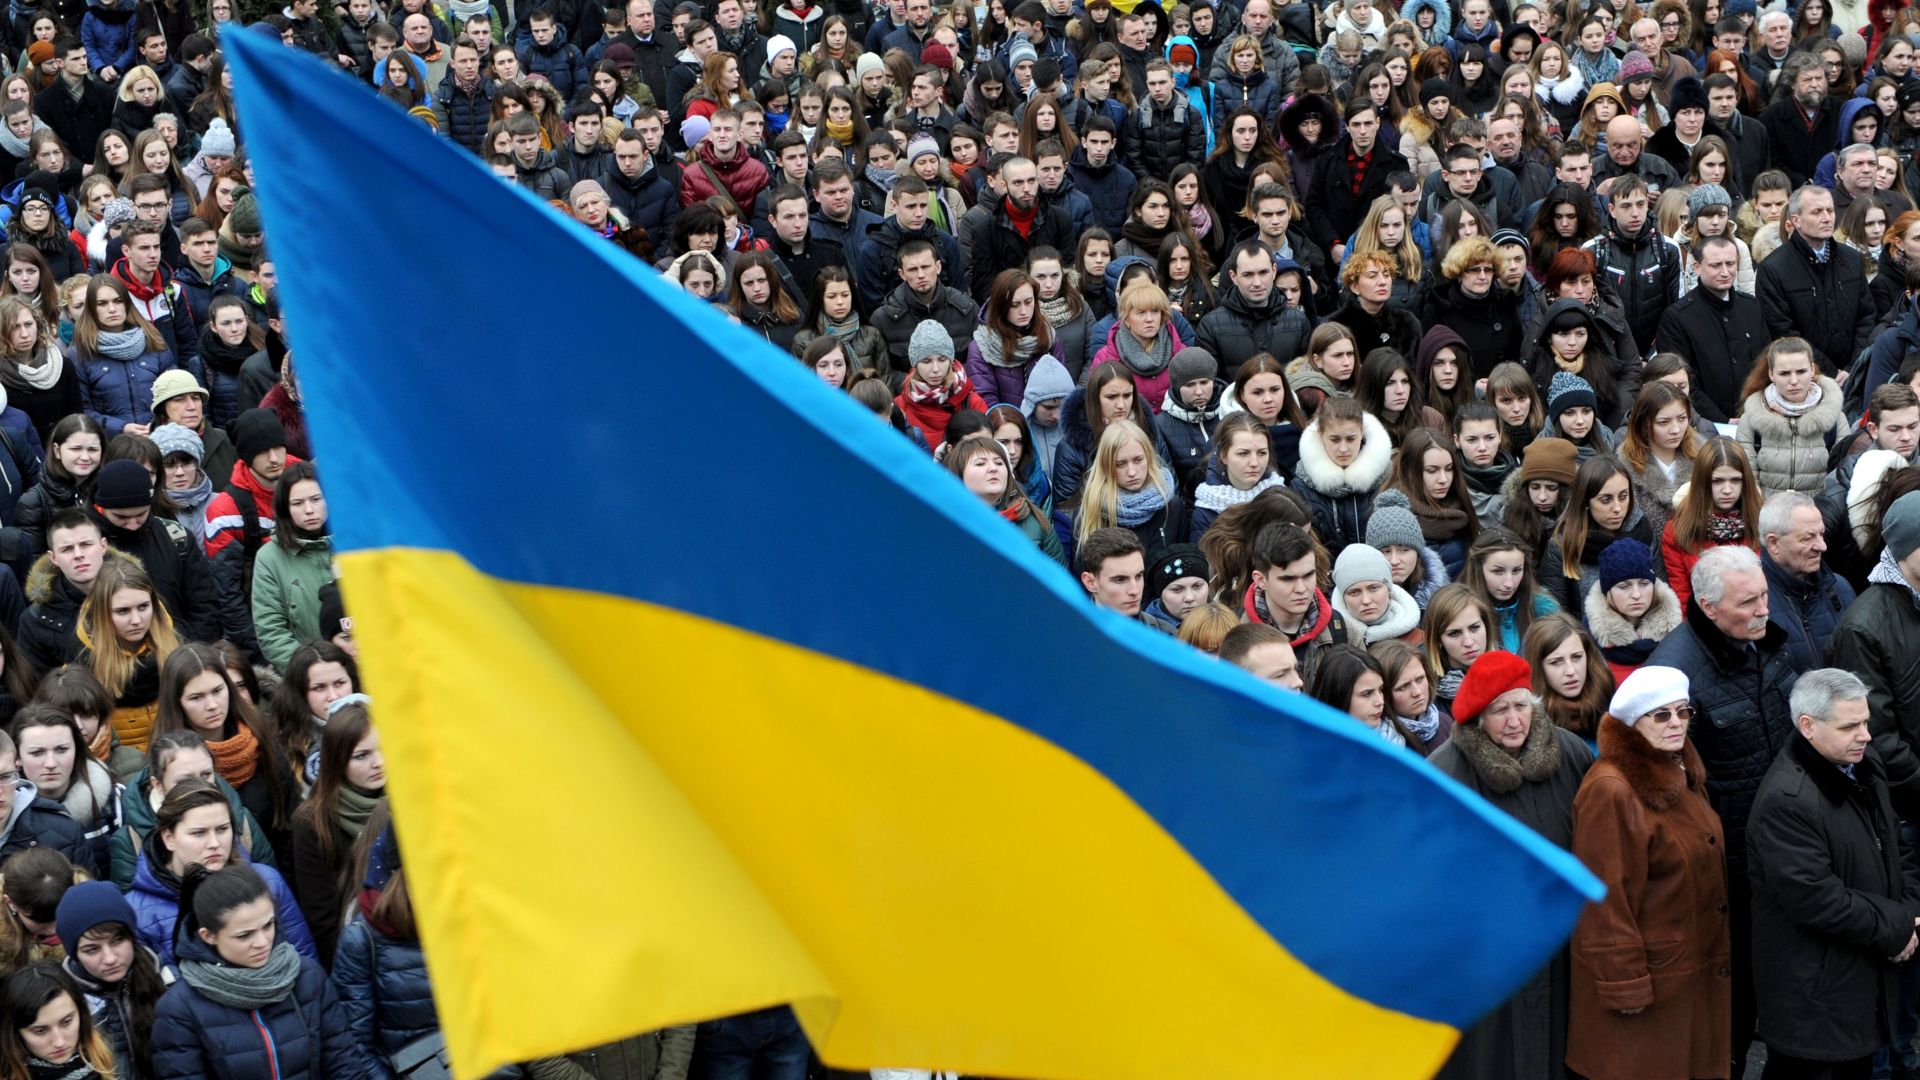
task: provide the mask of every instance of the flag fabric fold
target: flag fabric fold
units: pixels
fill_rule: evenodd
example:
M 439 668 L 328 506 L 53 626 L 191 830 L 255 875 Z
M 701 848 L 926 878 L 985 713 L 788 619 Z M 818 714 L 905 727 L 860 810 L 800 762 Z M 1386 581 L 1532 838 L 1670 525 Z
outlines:
M 1090 605 L 1067 575 L 884 423 L 778 351 L 334 72 L 273 43 L 231 34 L 235 82 L 369 689 L 375 696 L 395 811 L 442 1024 L 463 1076 L 660 1027 L 791 1001 L 824 1060 L 848 1067 L 903 1065 L 1032 1078 L 1430 1076 L 1464 1028 L 1547 962 L 1599 885 L 1575 860 L 1348 719 Z

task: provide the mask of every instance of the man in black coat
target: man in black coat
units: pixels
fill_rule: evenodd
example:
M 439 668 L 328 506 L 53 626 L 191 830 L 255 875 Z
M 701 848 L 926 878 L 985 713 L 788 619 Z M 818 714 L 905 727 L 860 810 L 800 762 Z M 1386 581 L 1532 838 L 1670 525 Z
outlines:
M 1305 192 L 1307 225 L 1313 240 L 1328 251 L 1336 263 L 1344 257 L 1345 239 L 1355 231 L 1376 198 L 1390 193 L 1388 178 L 1409 168 L 1405 158 L 1378 141 L 1381 120 L 1378 108 L 1366 97 L 1357 95 L 1344 109 L 1346 131 L 1320 159 Z
M 628 127 L 617 137 L 612 154 L 612 165 L 602 182 L 611 203 L 626 218 L 629 228 L 641 228 L 652 242 L 656 251 L 665 253 L 674 222 L 680 210 L 677 186 L 660 172 L 653 157 L 648 153 L 643 136 L 634 128 Z
M 64 35 L 54 43 L 56 52 L 62 59 L 61 71 L 54 84 L 37 93 L 34 102 L 35 112 L 59 138 L 77 161 L 90 152 L 103 132 L 111 125 L 115 102 L 114 92 L 104 84 L 91 78 L 87 51 L 78 38 Z
M 1678 245 L 1661 234 L 1651 212 L 1653 195 L 1639 174 L 1629 173 L 1612 178 L 1606 228 L 1584 246 L 1594 255 L 1601 282 L 1612 290 L 1623 306 L 1637 348 L 1643 355 L 1650 351 L 1663 315 L 1680 297 L 1684 260 Z
M 1004 270 L 1024 267 L 1030 248 L 1045 246 L 1067 251 L 1065 240 L 1067 222 L 1040 199 L 1037 164 L 1025 158 L 1017 157 L 1007 161 L 1000 173 L 1007 193 L 991 207 L 991 217 L 974 231 L 971 246 L 963 246 L 968 262 L 966 269 L 972 296 L 979 302 L 986 301 L 993 279 Z
M 604 57 L 625 70 L 630 69 L 651 90 L 656 108 L 662 106 L 667 97 L 666 76 L 678 43 L 668 34 L 657 34 L 658 13 L 653 0 L 629 0 L 626 9 L 626 29 L 608 49 Z M 627 53 L 618 51 L 623 46 Z
M 1785 171 L 1795 186 L 1807 183 L 1815 173 L 1820 159 L 1834 147 L 1839 133 L 1839 102 L 1829 96 L 1826 72 L 1818 55 L 1811 52 L 1796 52 L 1789 57 L 1780 79 L 1792 90 L 1762 111 L 1760 119 L 1768 137 L 1772 167 Z
M 46 845 L 66 856 L 73 866 L 98 878 L 101 871 L 95 861 L 92 848 L 81 825 L 73 820 L 61 804 L 38 794 L 35 785 L 22 776 L 16 745 L 8 734 L 0 731 L 0 862 L 32 847 Z
M 1258 240 L 1246 240 L 1232 250 L 1225 264 L 1230 284 L 1216 307 L 1204 315 L 1195 330 L 1197 345 L 1212 354 L 1221 364 L 1220 377 L 1230 379 L 1249 358 L 1264 352 L 1280 357 L 1305 355 L 1310 328 L 1302 309 L 1288 304 L 1275 286 L 1275 259 Z
M 1883 766 L 1870 741 L 1868 689 L 1857 676 L 1837 668 L 1820 668 L 1802 674 L 1790 698 L 1796 732 L 1761 782 L 1747 826 L 1755 979 L 1760 1035 L 1768 1048 L 1768 1075 L 1867 1077 L 1875 1053 L 1895 1042 L 1894 1022 L 1900 999 L 1898 967 L 1920 949 L 1920 871 L 1904 849 Z
M 808 322 L 818 313 L 810 310 L 810 296 L 815 277 L 824 268 L 835 265 L 852 273 L 843 249 L 832 240 L 811 234 L 810 204 L 804 189 L 794 185 L 784 185 L 774 191 L 771 198 L 773 236 L 769 238 L 769 252 L 782 266 L 784 283 L 802 314 L 802 322 Z M 863 303 L 860 310 L 871 311 L 876 304 Z
M 1721 546 L 1704 552 L 1691 574 L 1692 593 L 1683 624 L 1663 639 L 1646 660 L 1647 665 L 1673 667 L 1690 674 L 1693 697 L 1689 737 L 1703 760 L 1709 797 L 1724 824 L 1732 959 L 1733 1059 L 1744 1060 L 1752 1039 L 1755 1015 L 1747 859 L 1747 827 L 1750 810 L 1764 776 L 1793 736 L 1789 697 L 1797 676 L 1783 630 L 1769 622 L 1769 589 L 1758 555 L 1742 546 Z
M 1920 556 L 1920 493 L 1910 493 L 1895 501 L 1881 517 L 1880 528 L 1887 545 L 1879 562 L 1868 575 L 1868 584 L 1836 625 L 1828 646 L 1828 662 L 1857 674 L 1867 686 L 1875 747 L 1896 801 L 1909 817 L 1915 812 L 1906 807 L 1920 805 L 1920 666 L 1912 661 L 1920 647 Z
M 1810 342 L 1822 373 L 1831 377 L 1846 372 L 1869 343 L 1875 320 L 1875 306 L 1867 285 L 1863 257 L 1854 249 L 1833 239 L 1836 217 L 1833 192 L 1811 184 L 1795 190 L 1787 211 L 1795 232 L 1761 263 L 1757 273 L 1756 291 L 1771 337 L 1799 336 Z
M 924 320 L 937 320 L 956 342 L 970 340 L 978 318 L 978 304 L 965 293 L 941 283 L 941 261 L 931 244 L 923 239 L 910 239 L 902 245 L 897 256 L 897 276 L 899 283 L 869 320 L 887 343 L 894 371 L 909 371 L 907 356 L 913 332 Z
M 862 311 L 870 312 L 878 308 L 897 281 L 897 251 L 911 239 L 922 239 L 934 246 L 943 268 L 942 283 L 962 291 L 970 286 L 958 241 L 951 234 L 933 224 L 930 215 L 933 194 L 930 187 L 916 175 L 905 175 L 896 180 L 892 192 L 894 211 L 868 230 L 855 274 Z
M 223 633 L 221 614 L 211 570 L 204 551 L 181 524 L 152 514 L 153 483 L 144 466 L 127 458 L 105 464 L 99 471 L 93 496 L 95 519 L 109 545 L 140 560 L 183 640 L 218 641 Z
M 1739 264 L 1739 249 L 1732 239 L 1722 236 L 1705 239 L 1698 259 L 1699 286 L 1668 308 L 1661 318 L 1656 336 L 1658 351 L 1676 353 L 1688 360 L 1693 370 L 1692 397 L 1696 411 L 1708 420 L 1726 424 L 1738 419 L 1742 405 L 1741 390 L 1755 360 L 1771 338 L 1760 302 L 1732 288 Z

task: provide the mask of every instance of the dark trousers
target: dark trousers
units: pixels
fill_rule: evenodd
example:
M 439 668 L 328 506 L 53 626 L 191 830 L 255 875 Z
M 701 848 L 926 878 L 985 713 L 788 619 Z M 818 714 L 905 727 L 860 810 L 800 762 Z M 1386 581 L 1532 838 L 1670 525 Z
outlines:
M 1866 1080 L 1871 1075 L 1872 1055 L 1845 1062 L 1818 1062 L 1797 1058 L 1769 1047 L 1762 1080 Z
M 811 1047 L 791 1009 L 783 1005 L 702 1023 L 698 1026 L 690 1074 L 691 1080 L 805 1080 Z
M 1727 883 L 1729 928 L 1732 953 L 1731 974 L 1732 1059 L 1730 1077 L 1734 1080 L 1742 1080 L 1757 1021 L 1757 1007 L 1752 975 L 1751 914 L 1750 886 L 1744 864 L 1736 871 L 1730 866 Z M 1772 1073 L 1770 1068 L 1767 1075 L 1770 1080 Z

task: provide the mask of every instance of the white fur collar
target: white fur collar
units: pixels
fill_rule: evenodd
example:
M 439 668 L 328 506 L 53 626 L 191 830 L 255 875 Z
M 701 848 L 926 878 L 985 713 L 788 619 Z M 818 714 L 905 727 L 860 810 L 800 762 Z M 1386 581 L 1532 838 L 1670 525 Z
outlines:
M 1349 466 L 1342 468 L 1332 463 L 1320 438 L 1318 418 L 1309 423 L 1300 441 L 1299 475 L 1318 493 L 1329 496 L 1338 496 L 1373 490 L 1379 485 L 1391 464 L 1392 448 L 1390 437 L 1381 423 L 1370 414 L 1363 414 L 1363 442 L 1360 452 Z
M 1354 616 L 1345 603 L 1344 592 L 1336 592 L 1332 602 L 1336 611 L 1346 622 L 1351 634 L 1364 633 L 1364 644 L 1369 646 L 1379 642 L 1401 638 L 1416 628 L 1420 622 L 1421 612 L 1413 597 L 1400 586 L 1389 582 L 1389 607 L 1379 623 L 1367 626 Z
M 1631 644 L 1641 639 L 1662 640 L 1680 625 L 1683 619 L 1677 596 L 1668 584 L 1654 580 L 1654 601 L 1637 626 L 1628 623 L 1624 617 L 1607 603 L 1597 579 L 1587 593 L 1584 602 L 1586 620 L 1597 644 L 1604 648 L 1612 648 Z

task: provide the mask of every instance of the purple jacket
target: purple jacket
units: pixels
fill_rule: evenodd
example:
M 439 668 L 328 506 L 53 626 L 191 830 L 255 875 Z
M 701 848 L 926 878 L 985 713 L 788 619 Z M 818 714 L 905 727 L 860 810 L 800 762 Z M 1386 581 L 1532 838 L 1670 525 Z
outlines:
M 1002 403 L 1019 407 L 1024 399 L 1027 379 L 1038 362 L 1037 356 L 1017 367 L 1004 367 L 992 364 L 985 359 L 977 342 L 970 341 L 966 353 L 965 370 L 978 394 L 989 408 Z M 1065 364 L 1059 336 L 1055 335 L 1046 354 Z

